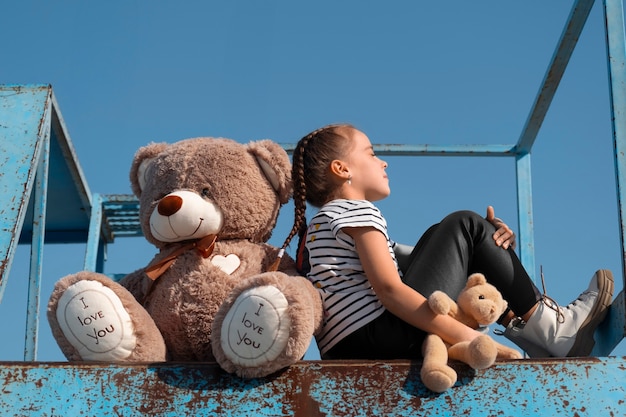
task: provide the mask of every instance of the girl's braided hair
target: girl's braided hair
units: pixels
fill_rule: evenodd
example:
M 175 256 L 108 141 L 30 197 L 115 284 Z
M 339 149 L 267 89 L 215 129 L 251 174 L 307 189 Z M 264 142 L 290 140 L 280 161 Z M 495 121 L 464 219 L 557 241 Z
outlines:
M 294 207 L 294 224 L 282 247 L 283 251 L 289 245 L 293 237 L 298 234 L 301 240 L 306 231 L 306 206 L 307 202 L 316 207 L 320 207 L 332 199 L 337 187 L 332 181 L 329 175 L 330 164 L 333 160 L 342 158 L 350 145 L 351 131 L 356 130 L 351 124 L 334 124 L 325 126 L 314 131 L 303 137 L 297 144 L 293 153 L 292 172 Z

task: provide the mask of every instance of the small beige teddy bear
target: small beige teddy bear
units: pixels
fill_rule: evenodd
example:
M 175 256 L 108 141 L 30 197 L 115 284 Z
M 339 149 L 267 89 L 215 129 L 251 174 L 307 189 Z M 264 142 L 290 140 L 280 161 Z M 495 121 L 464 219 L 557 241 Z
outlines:
M 482 335 L 470 342 L 463 342 L 452 345 L 445 344 L 441 338 L 433 334 L 429 334 L 426 338 L 422 347 L 423 361 L 421 372 L 421 379 L 425 386 L 435 392 L 444 392 L 455 384 L 457 379 L 457 372 L 447 364 L 449 359 L 457 360 L 465 363 L 474 369 L 484 369 L 492 365 L 496 359 L 521 359 L 521 354 L 516 350 L 495 342 L 489 335 Z M 474 273 L 468 278 L 466 286 L 458 297 L 456 302 L 443 292 L 435 291 L 429 296 L 428 301 L 430 307 L 436 314 L 446 314 L 475 329 L 494 323 L 506 310 L 507 304 L 497 289 L 488 283 L 484 275 L 479 273 Z

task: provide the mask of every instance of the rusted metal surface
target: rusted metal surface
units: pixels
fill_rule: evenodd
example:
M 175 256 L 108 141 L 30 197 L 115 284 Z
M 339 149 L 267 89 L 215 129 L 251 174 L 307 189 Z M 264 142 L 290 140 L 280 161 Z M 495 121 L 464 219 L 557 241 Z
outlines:
M 107 415 L 142 416 L 148 415 L 169 416 L 191 415 L 197 416 L 417 416 L 503 415 L 508 416 L 589 416 L 626 415 L 626 358 L 526 360 L 499 363 L 485 371 L 474 371 L 462 364 L 454 364 L 460 378 L 457 385 L 443 394 L 433 394 L 422 385 L 419 378 L 420 362 L 398 361 L 386 362 L 364 361 L 317 361 L 301 362 L 274 376 L 258 379 L 241 379 L 224 372 L 214 363 L 187 364 L 129 365 L 58 363 L 0 363 L 0 378 L 2 389 L 0 397 L 0 414 L 9 416 L 84 416 Z
M 50 124 L 49 103 L 51 91 L 43 87 L 30 89 L 17 86 L 0 87 L 0 170 L 4 175 L 0 175 L 0 193 L 3 197 L 3 203 L 0 209 L 0 286 L 0 299 L 1 299 L 13 256 L 26 214 L 30 196 L 33 189 L 38 164 L 41 159 L 42 143 L 48 140 L 48 133 Z

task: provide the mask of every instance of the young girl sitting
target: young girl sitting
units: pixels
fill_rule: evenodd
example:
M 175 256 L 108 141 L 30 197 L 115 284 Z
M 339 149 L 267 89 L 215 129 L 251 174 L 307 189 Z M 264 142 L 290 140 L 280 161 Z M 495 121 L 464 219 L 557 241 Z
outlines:
M 353 358 L 374 359 L 420 358 L 422 343 L 426 333 L 435 333 L 448 343 L 472 340 L 483 334 L 445 315 L 436 315 L 429 308 L 426 299 L 434 290 L 442 290 L 455 300 L 471 273 L 480 272 L 501 292 L 510 309 L 497 321 L 505 327 L 503 334 L 532 356 L 588 356 L 594 345 L 593 332 L 605 316 L 613 295 L 613 279 L 609 270 L 596 271 L 586 291 L 568 306 L 562 307 L 545 295 L 541 295 L 514 252 L 515 236 L 509 227 L 494 215 L 493 208 L 488 207 L 486 219 L 471 211 L 454 212 L 427 230 L 412 250 L 402 257 L 400 269 L 396 253 L 402 247 L 389 238 L 385 219 L 373 203 L 390 195 L 389 181 L 385 171 L 387 163 L 377 157 L 367 136 L 352 125 L 327 125 L 307 135 L 299 141 L 293 155 L 292 177 L 294 184 L 295 219 L 293 227 L 283 246 L 287 247 L 294 236 L 299 233 L 301 241 L 298 260 L 310 281 L 318 288 L 325 307 L 325 324 L 316 341 L 323 359 Z M 306 228 L 305 212 L 307 202 L 320 209 Z

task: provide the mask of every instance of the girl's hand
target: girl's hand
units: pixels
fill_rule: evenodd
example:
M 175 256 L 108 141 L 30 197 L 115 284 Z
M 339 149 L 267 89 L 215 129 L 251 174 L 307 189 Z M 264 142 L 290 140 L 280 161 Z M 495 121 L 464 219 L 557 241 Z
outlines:
M 509 249 L 507 248 L 515 249 L 516 245 L 515 237 L 515 233 L 499 218 L 495 217 L 494 207 L 488 205 L 487 210 L 486 220 L 488 221 L 496 227 L 496 231 L 492 236 L 496 244 L 504 249 Z

